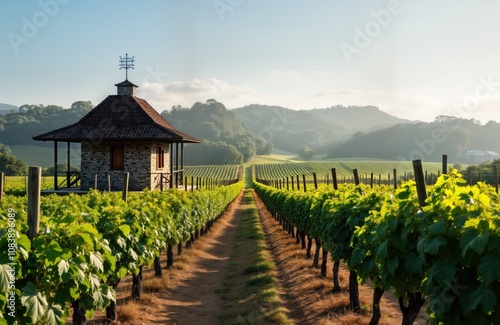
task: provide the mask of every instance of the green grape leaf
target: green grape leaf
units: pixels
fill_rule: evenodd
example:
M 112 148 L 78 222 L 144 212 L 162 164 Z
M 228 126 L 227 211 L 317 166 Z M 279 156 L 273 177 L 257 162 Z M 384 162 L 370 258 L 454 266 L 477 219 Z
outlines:
M 89 254 L 91 266 L 92 265 L 100 271 L 102 272 L 104 271 L 103 260 L 101 255 L 97 252 L 96 253 L 92 252 Z
M 411 274 L 422 274 L 423 272 L 423 263 L 421 259 L 414 252 L 410 252 L 405 258 L 405 267 L 407 271 Z
M 377 258 L 387 258 L 388 256 L 388 241 L 386 240 L 378 247 L 377 252 Z
M 69 263 L 66 260 L 62 259 L 61 260 L 57 265 L 58 266 L 58 270 L 59 276 L 61 276 L 69 271 L 70 267 Z
M 444 221 L 443 220 L 439 220 L 439 221 L 433 224 L 428 227 L 428 232 L 431 234 L 437 235 L 444 234 L 446 230 L 446 225 Z
M 388 260 L 386 265 L 387 269 L 391 275 L 393 275 L 399 264 L 399 261 L 397 257 L 394 257 Z
M 27 308 L 27 316 L 31 318 L 35 324 L 42 319 L 47 310 L 48 305 L 45 297 L 41 293 L 37 291 L 36 286 L 32 282 L 28 282 L 26 286 L 23 287 L 22 291 L 21 304 Z
M 28 253 L 31 249 L 31 242 L 27 236 L 23 234 L 17 239 L 18 250 L 23 256 L 24 259 L 28 259 Z
M 45 266 L 49 266 L 54 264 L 58 262 L 63 254 L 63 251 L 58 242 L 54 241 L 49 242 L 51 243 L 45 248 L 45 257 L 46 255 L 45 262 Z
M 433 264 L 428 271 L 433 280 L 439 283 L 452 283 L 455 276 L 457 270 L 454 264 L 446 261 L 444 262 L 439 260 Z
M 126 241 L 123 237 L 119 237 L 117 240 L 117 242 L 118 246 L 124 250 L 126 250 L 127 245 Z
M 9 282 L 11 274 L 11 270 L 12 270 L 11 266 L 6 264 L 0 264 L 0 291 L 3 292 L 7 293 L 9 290 Z
M 91 285 L 91 289 L 94 291 L 98 289 L 100 285 L 101 285 L 100 280 L 98 276 L 94 274 L 89 274 L 88 278 Z
M 497 302 L 496 295 L 493 289 L 489 288 L 486 288 L 482 285 L 475 290 L 471 293 L 460 298 L 460 304 L 463 309 L 464 315 L 475 309 L 481 304 L 484 313 L 487 314 L 492 312 L 495 308 Z
M 47 310 L 47 311 L 45 319 L 46 319 L 47 324 L 53 325 L 57 325 L 63 323 L 63 319 L 64 313 L 60 305 L 54 304 L 50 304 Z
M 479 275 L 486 286 L 500 278 L 500 257 L 492 254 L 487 255 L 482 257 L 478 266 L 477 271 L 478 277 Z
M 129 234 L 131 230 L 129 225 L 125 224 L 122 225 L 118 227 L 121 231 L 126 238 Z
M 439 236 L 428 238 L 430 237 L 425 237 L 418 243 L 419 245 L 419 252 L 425 254 L 435 255 L 439 252 L 439 248 L 447 243 L 447 242 L 446 238 L 440 235 L 437 235 Z
M 476 229 L 467 229 L 462 236 L 460 240 L 460 247 L 462 250 L 462 256 L 465 256 L 468 250 L 472 249 L 479 254 L 483 254 L 482 253 L 487 244 L 489 236 L 488 233 L 486 233 L 479 235 Z
M 84 232 L 83 232 L 79 234 L 82 239 L 83 239 L 85 243 L 92 247 L 94 246 L 94 242 L 92 237 L 91 234 Z

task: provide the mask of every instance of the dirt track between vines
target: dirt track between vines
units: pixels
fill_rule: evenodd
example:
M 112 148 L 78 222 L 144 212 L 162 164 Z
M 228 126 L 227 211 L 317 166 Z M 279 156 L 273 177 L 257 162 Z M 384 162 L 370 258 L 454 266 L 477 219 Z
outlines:
M 130 278 L 125 279 L 117 289 L 117 300 L 119 317 L 118 324 L 161 324 L 194 325 L 203 324 L 207 325 L 218 324 L 224 314 L 221 290 L 228 275 L 228 268 L 234 248 L 236 232 L 241 222 L 239 216 L 242 210 L 242 194 L 228 208 L 224 214 L 215 224 L 209 232 L 196 241 L 191 249 L 184 249 L 183 254 L 175 257 L 174 268 L 164 271 L 163 282 L 155 286 L 154 270 L 147 268 L 143 271 L 145 290 L 140 303 L 129 301 L 130 291 Z M 370 317 L 372 290 L 370 286 L 360 286 L 360 298 L 365 310 L 359 315 L 348 311 L 348 293 L 345 289 L 335 295 L 331 293 L 332 284 L 331 261 L 329 261 L 327 278 L 319 277 L 319 269 L 311 268 L 312 260 L 305 259 L 305 253 L 285 231 L 277 224 L 258 197 L 254 195 L 262 226 L 266 234 L 266 241 L 277 266 L 273 273 L 277 276 L 279 289 L 282 293 L 283 304 L 289 311 L 289 316 L 297 324 L 368 324 Z M 400 324 L 400 312 L 396 301 L 386 293 L 382 301 L 382 318 L 380 324 Z M 342 266 L 340 276 L 342 288 L 347 288 L 348 270 Z M 97 324 L 103 322 L 102 314 L 98 314 L 92 323 Z M 414 324 L 426 324 L 424 315 Z M 240 319 L 236 318 L 233 324 L 241 324 Z M 162 264 L 166 260 L 166 256 L 162 255 Z

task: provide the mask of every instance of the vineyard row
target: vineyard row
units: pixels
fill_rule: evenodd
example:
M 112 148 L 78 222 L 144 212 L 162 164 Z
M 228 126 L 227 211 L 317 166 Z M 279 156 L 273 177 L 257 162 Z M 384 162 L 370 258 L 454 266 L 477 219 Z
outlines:
M 164 191 L 146 191 L 142 193 L 130 193 L 126 201 L 122 200 L 121 193 L 92 191 L 85 195 L 51 196 L 41 197 L 40 208 L 41 213 L 40 226 L 36 236 L 30 240 L 27 235 L 28 231 L 27 201 L 26 197 L 5 196 L 0 202 L 0 312 L 0 324 L 32 323 L 63 324 L 73 309 L 73 323 L 81 324 L 97 310 L 106 309 L 106 317 L 111 320 L 116 319 L 115 289 L 122 278 L 129 274 L 133 275 L 132 298 L 140 299 L 143 265 L 155 266 L 156 274 L 161 273 L 159 257 L 162 250 L 167 250 L 167 265 L 173 263 L 172 248 L 186 242 L 187 246 L 213 223 L 242 190 L 244 184 L 240 182 L 233 185 L 191 192 L 172 190 Z
M 255 190 L 279 222 L 304 245 L 309 255 L 312 240 L 316 241 L 317 255 L 321 246 L 325 255 L 329 253 L 334 264 L 334 292 L 341 289 L 338 277 L 339 261 L 343 260 L 350 270 L 349 282 L 350 308 L 359 311 L 358 279 L 362 282 L 370 280 L 374 286 L 373 314 L 371 324 L 377 324 L 380 317 L 379 301 L 385 291 L 393 291 L 399 301 L 402 314 L 402 324 L 412 324 L 422 307 L 427 302 L 430 324 L 467 324 L 474 320 L 474 324 L 500 323 L 500 199 L 494 188 L 483 183 L 470 186 L 455 169 L 448 174 L 444 174 L 439 177 L 436 184 L 427 188 L 427 199 L 421 204 L 415 183 L 411 181 L 405 182 L 397 189 L 385 186 L 372 188 L 366 185 L 345 184 L 334 190 L 329 186 L 309 187 L 306 192 L 274 188 L 260 183 L 254 183 Z

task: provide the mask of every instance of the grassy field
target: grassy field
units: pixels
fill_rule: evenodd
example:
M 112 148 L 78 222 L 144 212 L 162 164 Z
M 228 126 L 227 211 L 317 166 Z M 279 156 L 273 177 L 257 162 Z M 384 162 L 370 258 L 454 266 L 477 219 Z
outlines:
M 10 145 L 11 152 L 16 158 L 22 160 L 29 166 L 39 166 L 44 168 L 48 167 L 53 166 L 54 162 L 54 150 L 53 146 L 47 147 L 40 146 L 34 145 Z M 71 164 L 78 166 L 80 165 L 80 152 L 76 149 L 76 145 L 72 143 L 71 156 Z M 58 149 L 59 163 L 66 163 L 66 157 L 67 149 L 66 144 L 61 144 Z

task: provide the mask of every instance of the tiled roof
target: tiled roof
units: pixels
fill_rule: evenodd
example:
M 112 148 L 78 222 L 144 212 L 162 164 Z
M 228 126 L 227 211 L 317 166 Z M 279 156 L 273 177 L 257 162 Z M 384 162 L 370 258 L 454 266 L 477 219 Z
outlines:
M 33 137 L 34 140 L 45 141 L 60 141 L 79 142 L 87 140 L 133 140 L 137 141 L 154 140 L 163 140 L 175 142 L 188 142 L 197 143 L 201 141 L 177 130 L 171 125 L 154 109 L 143 99 L 134 96 L 120 95 L 113 95 L 108 97 L 80 120 L 74 124 L 58 129 Z

